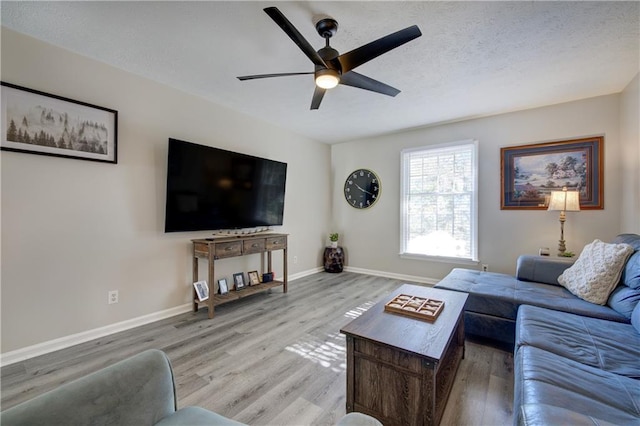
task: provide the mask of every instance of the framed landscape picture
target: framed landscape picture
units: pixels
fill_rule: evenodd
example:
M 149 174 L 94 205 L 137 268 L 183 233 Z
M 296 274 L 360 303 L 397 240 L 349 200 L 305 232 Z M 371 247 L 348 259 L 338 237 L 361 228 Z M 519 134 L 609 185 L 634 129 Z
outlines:
M 10 84 L 1 81 L 1 105 L 0 109 L 2 129 L 0 140 L 0 149 L 10 151 L 111 163 L 117 163 L 117 111 L 102 107 Z
M 603 147 L 604 137 L 596 137 L 501 148 L 501 209 L 547 209 L 551 191 L 557 191 L 565 187 L 570 190 L 577 190 L 580 194 L 580 209 L 604 209 L 603 192 Z

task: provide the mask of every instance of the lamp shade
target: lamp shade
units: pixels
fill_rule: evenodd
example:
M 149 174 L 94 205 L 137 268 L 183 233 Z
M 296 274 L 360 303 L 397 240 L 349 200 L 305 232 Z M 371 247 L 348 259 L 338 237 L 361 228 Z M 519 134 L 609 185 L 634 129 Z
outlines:
M 552 191 L 549 203 L 548 210 L 551 211 L 580 211 L 579 196 L 579 191 L 568 191 L 564 187 L 562 191 Z

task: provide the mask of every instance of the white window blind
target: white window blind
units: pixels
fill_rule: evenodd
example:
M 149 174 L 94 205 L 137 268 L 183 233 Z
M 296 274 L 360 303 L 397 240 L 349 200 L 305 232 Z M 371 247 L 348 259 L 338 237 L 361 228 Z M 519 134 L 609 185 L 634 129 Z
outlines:
M 430 146 L 402 151 L 401 226 L 401 254 L 463 259 L 477 261 L 477 141 L 468 140 L 445 145 Z

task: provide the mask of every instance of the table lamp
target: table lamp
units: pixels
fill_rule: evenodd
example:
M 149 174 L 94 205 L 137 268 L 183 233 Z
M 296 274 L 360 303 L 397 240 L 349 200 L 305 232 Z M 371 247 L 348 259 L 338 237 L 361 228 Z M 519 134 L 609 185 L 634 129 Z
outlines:
M 560 216 L 559 220 L 561 225 L 561 232 L 558 249 L 558 256 L 563 256 L 566 250 L 564 235 L 564 224 L 566 220 L 566 211 L 580 211 L 579 198 L 579 191 L 568 191 L 566 187 L 563 187 L 561 191 L 552 191 L 548 207 L 548 211 L 560 211 Z

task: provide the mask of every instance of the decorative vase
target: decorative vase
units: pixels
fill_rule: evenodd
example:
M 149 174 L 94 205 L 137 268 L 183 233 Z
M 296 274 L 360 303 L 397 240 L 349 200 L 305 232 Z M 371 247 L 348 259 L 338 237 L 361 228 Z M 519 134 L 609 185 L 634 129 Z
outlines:
M 332 248 L 337 248 L 338 246 L 338 242 L 336 241 L 331 241 L 330 246 Z

